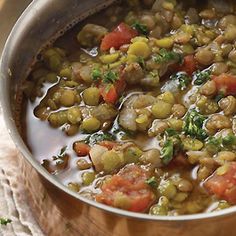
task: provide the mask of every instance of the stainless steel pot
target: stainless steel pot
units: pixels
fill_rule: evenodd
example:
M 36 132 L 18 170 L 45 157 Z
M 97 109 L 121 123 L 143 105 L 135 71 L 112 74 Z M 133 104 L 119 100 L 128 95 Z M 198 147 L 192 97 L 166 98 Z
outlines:
M 89 200 L 77 195 L 55 180 L 55 178 L 45 171 L 34 158 L 24 143 L 19 134 L 16 124 L 16 115 L 19 111 L 15 105 L 18 98 L 16 91 L 21 80 L 25 78 L 27 70 L 30 68 L 35 56 L 42 46 L 45 45 L 57 35 L 58 36 L 63 33 L 66 29 L 87 16 L 104 7 L 112 3 L 112 0 L 68 0 L 64 1 L 60 0 L 35 0 L 26 10 L 18 21 L 11 33 L 5 46 L 2 56 L 0 68 L 0 97 L 6 123 L 13 140 L 22 154 L 21 167 L 24 180 L 28 190 L 29 202 L 40 225 L 47 235 L 54 236 L 66 235 L 71 236 L 87 236 L 85 235 L 107 236 L 111 235 L 116 236 L 141 236 L 145 235 L 156 236 L 185 236 L 189 235 L 194 236 L 224 236 L 222 235 L 232 236 L 236 235 L 236 230 L 233 225 L 236 219 L 236 207 L 232 207 L 228 209 L 213 213 L 208 213 L 174 217 L 175 216 L 152 216 L 144 214 L 133 213 L 109 207 Z

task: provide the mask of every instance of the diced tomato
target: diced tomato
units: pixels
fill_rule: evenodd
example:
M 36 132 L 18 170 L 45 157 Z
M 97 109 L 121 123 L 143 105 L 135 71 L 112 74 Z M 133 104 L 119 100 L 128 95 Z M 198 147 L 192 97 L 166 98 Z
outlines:
M 117 102 L 118 98 L 118 94 L 114 85 L 112 84 L 102 84 L 99 89 L 100 89 L 100 92 L 105 102 L 109 103 L 114 104 Z
M 113 84 L 100 84 L 99 89 L 100 89 L 100 93 L 102 96 L 105 102 L 113 104 L 115 104 L 119 98 L 119 96 L 124 90 L 126 86 L 126 84 L 124 78 L 122 76 Z
M 118 81 L 116 81 L 114 85 L 115 85 L 116 90 L 118 94 L 120 94 L 124 91 L 126 87 L 126 83 L 124 77 L 121 76 Z
M 192 74 L 196 69 L 196 62 L 193 55 L 189 55 L 185 56 L 183 60 L 183 64 L 179 67 L 178 66 L 178 71 L 184 71 L 189 75 L 191 76 Z
M 223 199 L 227 201 L 232 204 L 236 204 L 236 162 L 232 162 L 227 169 L 225 174 L 221 175 L 218 174 L 217 171 L 213 173 L 213 175 L 206 180 L 204 184 L 204 186 L 211 194 L 215 194 L 218 198 Z
M 228 74 L 222 73 L 224 74 L 222 74 L 218 76 L 214 76 L 212 77 L 213 81 L 215 81 L 218 92 L 223 92 L 225 96 L 226 95 L 236 95 L 236 76 L 235 76 Z
M 108 50 L 113 47 L 116 49 L 117 49 L 121 48 L 119 47 L 125 44 L 130 43 L 131 39 L 137 36 L 138 34 L 138 32 L 126 24 L 125 23 L 121 23 L 115 30 L 110 33 L 107 34 L 103 39 L 101 45 L 101 50 L 104 51 Z
M 82 142 L 75 142 L 73 146 L 73 148 L 77 155 L 77 156 L 81 157 L 79 156 L 84 156 L 88 155 L 90 150 L 90 146 Z
M 145 212 L 151 205 L 155 200 L 155 196 L 148 185 L 147 185 L 145 181 L 149 176 L 148 172 L 142 168 L 136 165 L 128 165 L 121 170 L 109 180 L 104 183 L 101 188 L 102 192 L 96 196 L 96 201 L 115 207 L 119 207 L 119 208 L 135 212 Z
M 101 146 L 105 147 L 109 150 L 110 150 L 117 146 L 118 144 L 116 142 L 110 141 L 104 141 L 97 143 Z

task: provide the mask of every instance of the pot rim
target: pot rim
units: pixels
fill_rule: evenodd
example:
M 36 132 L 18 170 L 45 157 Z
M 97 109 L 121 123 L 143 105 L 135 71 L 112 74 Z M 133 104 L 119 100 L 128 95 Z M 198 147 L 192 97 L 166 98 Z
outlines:
M 35 170 L 52 184 L 58 188 L 62 191 L 76 199 L 95 207 L 101 210 L 106 211 L 110 213 L 122 216 L 142 220 L 147 220 L 167 222 L 172 221 L 195 221 L 217 217 L 222 217 L 236 213 L 236 205 L 226 209 L 210 213 L 203 213 L 187 215 L 173 216 L 155 216 L 147 214 L 131 212 L 108 206 L 86 198 L 72 191 L 67 187 L 58 181 L 54 176 L 47 172 L 33 156 L 24 142 L 19 133 L 15 124 L 10 107 L 10 101 L 3 95 L 9 95 L 5 87 L 4 80 L 9 79 L 9 74 L 4 76 L 4 66 L 5 60 L 9 60 L 9 53 L 11 46 L 15 40 L 15 36 L 25 32 L 20 32 L 19 29 L 22 22 L 30 22 L 30 14 L 33 8 L 39 10 L 42 5 L 43 4 L 39 4 L 40 1 L 33 1 L 25 10 L 19 18 L 15 24 L 9 35 L 4 47 L 0 61 L 0 73 L 1 77 L 0 82 L 0 105 L 8 132 L 17 148 L 23 156 L 31 165 Z

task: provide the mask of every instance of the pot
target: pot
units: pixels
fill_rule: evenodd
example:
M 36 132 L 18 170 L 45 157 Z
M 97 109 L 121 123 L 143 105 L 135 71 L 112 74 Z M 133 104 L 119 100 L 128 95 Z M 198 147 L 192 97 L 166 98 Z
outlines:
M 112 0 L 68 0 L 64 1 L 58 0 L 41 0 L 39 1 L 33 1 L 20 18 L 13 29 L 9 37 L 4 49 L 1 60 L 0 71 L 1 78 L 0 83 L 0 93 L 1 103 L 7 126 L 11 136 L 17 147 L 22 155 L 21 162 L 21 170 L 28 193 L 29 204 L 30 204 L 38 222 L 47 235 L 54 236 L 90 236 L 94 235 L 99 236 L 141 236 L 145 235 L 156 236 L 171 236 L 175 235 L 188 236 L 198 236 L 202 235 L 207 236 L 221 236 L 225 235 L 230 236 L 236 235 L 236 231 L 234 227 L 234 223 L 236 219 L 236 206 L 218 212 L 179 216 L 153 216 L 145 214 L 128 212 L 103 205 L 87 199 L 71 191 L 60 183 L 51 175 L 35 160 L 30 151 L 21 138 L 19 130 L 18 116 L 20 112 L 16 105 L 22 97 L 18 95 L 18 88 L 21 81 L 25 78 L 30 67 L 34 61 L 35 57 L 42 47 L 46 45 L 62 34 L 76 23 L 80 21 L 89 15 L 107 6 L 113 2 Z

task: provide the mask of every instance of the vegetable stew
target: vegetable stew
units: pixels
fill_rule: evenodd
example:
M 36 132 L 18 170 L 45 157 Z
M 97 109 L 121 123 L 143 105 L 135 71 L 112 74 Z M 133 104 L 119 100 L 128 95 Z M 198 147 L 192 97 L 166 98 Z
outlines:
M 217 211 L 236 204 L 236 42 L 236 5 L 234 1 L 210 0 L 206 1 L 146 0 L 128 0 L 117 3 L 80 23 L 60 38 L 50 47 L 41 52 L 40 57 L 22 86 L 24 96 L 22 122 L 26 130 L 23 135 L 31 151 L 44 168 L 70 189 L 85 197 L 110 206 L 127 210 L 155 215 L 178 215 Z

